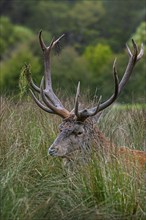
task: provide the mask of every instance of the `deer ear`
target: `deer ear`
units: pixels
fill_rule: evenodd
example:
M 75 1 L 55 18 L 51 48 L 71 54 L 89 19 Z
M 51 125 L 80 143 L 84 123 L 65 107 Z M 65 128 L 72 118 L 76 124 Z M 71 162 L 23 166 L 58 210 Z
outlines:
M 91 116 L 93 123 L 93 124 L 97 124 L 102 117 L 102 111 L 98 113 L 94 116 L 92 118 Z

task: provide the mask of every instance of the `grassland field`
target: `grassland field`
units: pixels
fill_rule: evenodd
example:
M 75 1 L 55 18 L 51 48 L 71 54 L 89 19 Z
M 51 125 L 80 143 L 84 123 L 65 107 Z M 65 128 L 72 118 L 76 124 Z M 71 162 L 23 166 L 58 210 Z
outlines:
M 73 172 L 68 171 L 62 164 L 61 159 L 52 157 L 47 155 L 47 150 L 55 138 L 58 132 L 58 126 L 61 121 L 59 117 L 50 115 L 37 108 L 33 101 L 29 100 L 17 101 L 10 98 L 1 97 L 1 158 L 0 162 L 1 166 L 1 220 L 83 220 L 115 220 L 130 220 L 128 219 L 142 220 L 146 219 L 146 188 L 144 178 L 144 171 L 139 172 L 137 166 L 132 163 L 128 173 L 123 161 L 116 158 L 113 162 L 105 163 L 104 159 L 100 154 L 98 158 L 94 156 L 89 163 L 76 165 Z M 110 108 L 103 113 L 98 125 L 108 138 L 112 140 L 117 146 L 126 146 L 133 149 L 146 150 L 146 105 L 117 105 L 114 107 Z M 66 99 L 65 104 L 71 109 L 70 102 Z

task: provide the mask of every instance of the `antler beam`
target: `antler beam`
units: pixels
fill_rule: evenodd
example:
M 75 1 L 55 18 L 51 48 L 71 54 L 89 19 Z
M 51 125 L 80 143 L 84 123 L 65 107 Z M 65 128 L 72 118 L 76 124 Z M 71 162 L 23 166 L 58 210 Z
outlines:
M 47 47 L 44 42 L 42 38 L 42 31 L 40 31 L 39 36 L 39 40 L 41 48 L 43 52 L 44 58 L 44 75 L 42 78 L 40 87 L 37 86 L 32 79 L 30 71 L 28 66 L 26 64 L 25 69 L 26 77 L 31 88 L 33 89 L 40 94 L 41 98 L 44 103 L 43 103 L 40 101 L 39 100 L 31 89 L 30 90 L 33 98 L 37 105 L 45 111 L 54 114 L 56 114 L 64 118 L 69 117 L 70 113 L 67 109 L 65 109 L 63 105 L 56 95 L 55 94 L 52 88 L 51 71 L 51 64 L 50 57 L 51 51 L 56 44 L 61 40 L 64 35 L 61 36 L 56 40 L 53 39 L 50 45 Z
M 129 57 L 129 61 L 124 74 L 120 82 L 119 84 L 119 82 L 116 69 L 116 58 L 113 65 L 113 69 L 115 85 L 115 89 L 114 93 L 108 100 L 103 103 L 100 104 L 101 97 L 99 100 L 97 106 L 93 108 L 81 110 L 81 111 L 78 110 L 78 106 L 79 92 L 80 84 L 78 84 L 75 103 L 75 113 L 78 119 L 81 120 L 85 120 L 87 117 L 92 116 L 96 114 L 109 106 L 117 99 L 124 87 L 128 81 L 132 73 L 133 69 L 136 64 L 142 57 L 144 53 L 144 46 L 142 43 L 140 51 L 138 54 L 138 48 L 134 40 L 132 38 L 132 41 L 134 52 L 132 53 L 127 45 L 126 45 Z

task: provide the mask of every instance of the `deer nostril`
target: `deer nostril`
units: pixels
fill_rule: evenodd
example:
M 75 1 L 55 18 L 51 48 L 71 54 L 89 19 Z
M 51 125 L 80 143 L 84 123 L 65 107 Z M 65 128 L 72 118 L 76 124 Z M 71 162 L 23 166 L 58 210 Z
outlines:
M 56 149 L 50 148 L 48 150 L 48 154 L 52 156 L 56 153 Z

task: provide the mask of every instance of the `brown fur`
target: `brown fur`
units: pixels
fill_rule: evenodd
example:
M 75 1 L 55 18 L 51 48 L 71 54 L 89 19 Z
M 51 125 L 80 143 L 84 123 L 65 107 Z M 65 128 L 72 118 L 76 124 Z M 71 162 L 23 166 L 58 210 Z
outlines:
M 100 141 L 100 144 L 104 150 L 104 151 L 107 155 L 108 153 L 113 154 L 117 157 L 122 157 L 127 162 L 129 161 L 134 162 L 138 162 L 139 165 L 144 166 L 146 165 L 146 153 L 145 151 L 135 150 L 131 149 L 127 147 L 118 147 L 116 146 L 107 139 L 105 137 L 103 133 L 96 127 L 94 129 L 94 139 L 95 145 L 96 147 L 98 141 L 98 145 Z

